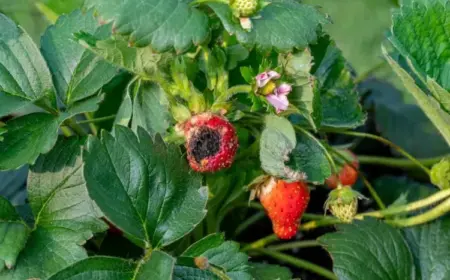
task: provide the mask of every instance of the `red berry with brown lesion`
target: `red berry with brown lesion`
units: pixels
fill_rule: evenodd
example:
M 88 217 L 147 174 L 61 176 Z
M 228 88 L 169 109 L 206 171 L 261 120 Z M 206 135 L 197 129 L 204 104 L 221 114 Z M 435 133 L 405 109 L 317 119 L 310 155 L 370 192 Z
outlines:
M 274 233 L 281 239 L 290 239 L 296 235 L 301 218 L 307 207 L 310 197 L 308 186 L 305 182 L 287 182 L 279 179 L 271 178 L 257 190 L 257 194 L 268 215 L 272 222 Z
M 210 113 L 203 113 L 193 117 L 184 124 L 184 132 L 186 139 L 187 158 L 192 169 L 199 172 L 215 172 L 227 168 L 231 166 L 238 148 L 238 139 L 235 128 L 226 118 Z
M 326 185 L 331 188 L 336 188 L 339 184 L 339 183 L 343 185 L 344 186 L 351 186 L 355 184 L 358 178 L 358 175 L 359 163 L 357 159 L 356 155 L 347 150 L 345 152 L 349 155 L 350 155 L 352 159 L 352 163 L 351 164 L 347 163 L 343 163 L 340 167 L 338 174 L 334 174 L 329 177 L 326 181 Z

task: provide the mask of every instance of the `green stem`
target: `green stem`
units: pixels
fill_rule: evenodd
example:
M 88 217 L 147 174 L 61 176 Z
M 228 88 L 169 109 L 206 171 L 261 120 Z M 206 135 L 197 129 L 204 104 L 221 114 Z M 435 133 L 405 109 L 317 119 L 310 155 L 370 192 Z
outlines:
M 112 115 L 108 116 L 96 118 L 93 118 L 83 121 L 76 122 L 79 124 L 90 124 L 97 123 L 110 120 L 115 118 L 117 116 L 115 115 Z
M 377 204 L 380 209 L 386 209 L 386 205 L 383 202 L 374 188 L 364 175 L 358 170 L 357 170 L 359 175 L 361 178 L 364 184 L 367 188 Z
M 236 94 L 241 93 L 248 93 L 252 91 L 252 86 L 248 85 L 237 85 L 228 89 L 227 94 L 228 98 Z
M 98 130 L 94 123 L 96 123 L 92 120 L 94 119 L 91 113 L 89 112 L 88 112 L 84 113 L 84 114 L 87 120 L 82 122 L 81 123 L 85 123 L 89 124 L 89 126 L 93 135 L 97 135 L 98 131 Z M 80 122 L 79 121 L 78 123 L 80 124 Z
M 315 240 L 303 240 L 305 241 L 300 241 L 292 242 L 276 245 L 268 246 L 267 249 L 274 251 L 282 251 L 294 249 L 305 248 L 316 247 L 320 246 L 319 242 Z
M 337 174 L 338 173 L 337 170 L 338 170 L 334 161 L 334 160 L 322 143 L 317 139 L 309 132 L 303 128 L 299 126 L 294 126 L 295 129 L 309 137 L 315 141 L 323 151 L 326 157 L 330 164 L 332 171 L 333 174 Z
M 244 252 L 251 250 L 262 248 L 266 246 L 266 245 L 278 240 L 278 238 L 275 234 L 271 234 L 252 243 L 247 245 L 240 250 Z
M 227 5 L 229 4 L 229 0 L 195 0 L 191 2 L 190 5 L 193 6 L 206 3 L 218 3 L 227 4 Z
M 390 207 L 384 210 L 371 212 L 360 214 L 355 217 L 360 219 L 366 216 L 376 217 L 379 218 L 386 217 L 406 212 L 411 212 L 431 205 L 437 202 L 447 198 L 450 196 L 450 189 L 445 189 L 447 190 L 442 190 L 426 198 L 410 203 L 406 205 Z
M 321 220 L 308 221 L 307 223 L 301 224 L 300 223 L 299 230 L 304 231 L 309 231 L 320 227 L 331 226 L 341 222 L 336 218 L 332 217 Z
M 208 268 L 209 271 L 211 272 L 221 280 L 231 280 L 231 278 L 224 272 L 220 269 L 215 267 L 212 265 L 211 264 Z
M 62 132 L 64 135 L 64 136 L 68 137 L 72 136 L 72 132 L 68 127 L 64 126 L 60 126 L 60 128 Z
M 328 279 L 334 280 L 338 279 L 335 274 L 328 270 L 322 267 L 307 261 L 297 258 L 293 257 L 289 255 L 274 251 L 266 249 L 258 249 L 257 251 L 265 255 L 269 256 L 273 258 L 290 264 L 296 267 L 307 270 L 311 271 Z
M 71 118 L 66 120 L 65 123 L 69 127 L 76 133 L 80 136 L 85 136 L 87 135 L 84 129 L 75 121 Z
M 389 223 L 396 226 L 403 227 L 409 227 L 422 224 L 436 219 L 449 212 L 450 210 L 450 198 L 448 198 L 445 200 L 437 206 L 426 212 L 422 214 L 413 217 L 402 219 L 393 220 L 387 222 Z
M 348 131 L 344 131 L 336 129 L 326 129 L 322 130 L 325 132 L 329 132 L 339 134 L 347 135 L 357 137 L 367 138 L 375 140 L 387 145 L 398 151 L 401 154 L 407 158 L 414 163 L 423 170 L 429 175 L 430 175 L 430 170 L 419 161 L 399 146 L 384 138 L 379 136 L 367 133 L 357 132 Z
M 261 212 L 263 211 L 259 212 L 258 212 L 247 219 L 238 226 L 235 231 L 234 235 L 235 237 L 237 236 L 244 231 L 249 227 L 256 222 L 260 220 L 266 216 L 265 212 Z
M 417 167 L 416 163 L 412 162 L 408 159 L 402 159 L 383 157 L 370 156 L 360 155 L 357 160 L 362 164 L 373 165 L 380 165 L 399 168 L 410 169 Z M 431 166 L 441 161 L 442 159 L 450 156 L 450 154 L 445 155 L 437 157 L 429 158 L 417 159 L 421 164 L 427 167 Z

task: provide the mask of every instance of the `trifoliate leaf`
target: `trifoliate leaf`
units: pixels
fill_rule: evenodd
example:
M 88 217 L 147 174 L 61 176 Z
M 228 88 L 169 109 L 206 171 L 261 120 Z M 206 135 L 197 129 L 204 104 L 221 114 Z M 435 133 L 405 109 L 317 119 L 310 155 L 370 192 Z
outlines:
M 250 19 L 252 23 L 252 27 L 250 31 L 243 29 L 240 24 L 238 19 L 234 18 L 233 13 L 229 5 L 220 3 L 212 3 L 208 4 L 221 20 L 225 29 L 231 34 L 235 34 L 240 43 L 250 48 L 256 46 L 257 48 L 265 51 L 273 49 L 283 52 L 287 52 L 295 48 L 303 48 L 317 39 L 317 32 L 322 24 L 328 23 L 328 19 L 314 7 L 309 5 L 303 4 L 293 0 L 269 0 L 267 5 L 262 9 L 258 15 Z
M 48 28 L 41 40 L 41 46 L 42 52 L 50 68 L 58 95 L 65 105 L 69 106 L 76 102 L 86 98 L 95 94 L 108 82 L 116 75 L 117 71 L 115 67 L 89 51 L 73 40 L 73 34 L 82 31 L 94 33 L 98 38 L 106 38 L 110 36 L 110 29 L 106 26 L 101 26 L 94 17 L 93 11 L 89 11 L 85 14 L 78 10 L 68 15 L 65 15 L 59 18 L 56 24 Z
M 99 16 L 103 21 L 112 22 L 113 29 L 116 34 L 127 35 L 131 45 L 138 47 L 144 47 L 149 45 L 155 50 L 159 52 L 164 52 L 173 49 L 178 53 L 186 52 L 194 46 L 201 45 L 208 37 L 209 33 L 208 18 L 205 13 L 196 8 L 189 5 L 191 1 L 179 0 L 149 0 L 145 1 L 135 0 L 88 0 L 85 4 L 86 8 L 94 7 Z

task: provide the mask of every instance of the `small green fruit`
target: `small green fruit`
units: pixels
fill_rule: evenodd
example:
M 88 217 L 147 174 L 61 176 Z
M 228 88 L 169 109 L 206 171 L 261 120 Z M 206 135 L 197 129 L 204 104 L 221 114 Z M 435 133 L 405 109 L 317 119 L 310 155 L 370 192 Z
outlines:
M 450 188 L 450 158 L 445 158 L 447 159 L 440 160 L 442 161 L 436 164 L 432 167 L 430 176 L 431 178 L 431 182 L 436 185 L 443 189 L 447 189 Z
M 354 217 L 357 213 L 358 205 L 358 199 L 361 195 L 357 192 L 348 187 L 342 187 L 331 191 L 325 205 L 325 209 L 330 211 L 334 216 L 340 220 L 345 223 L 351 223 Z
M 230 4 L 236 15 L 240 17 L 249 17 L 253 15 L 254 15 L 257 10 L 258 6 L 258 0 L 232 0 Z

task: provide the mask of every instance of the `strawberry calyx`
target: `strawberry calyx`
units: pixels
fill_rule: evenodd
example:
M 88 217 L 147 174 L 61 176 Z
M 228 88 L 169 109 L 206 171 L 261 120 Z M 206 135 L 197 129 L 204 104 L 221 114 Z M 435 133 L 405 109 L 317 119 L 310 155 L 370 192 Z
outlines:
M 324 207 L 326 211 L 330 211 L 334 216 L 340 220 L 345 223 L 351 223 L 354 217 L 357 213 L 358 205 L 358 200 L 364 197 L 358 192 L 348 187 L 339 186 L 338 188 L 331 191 L 326 202 Z

